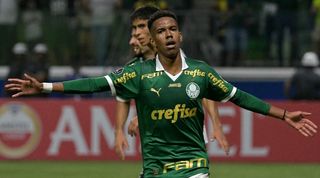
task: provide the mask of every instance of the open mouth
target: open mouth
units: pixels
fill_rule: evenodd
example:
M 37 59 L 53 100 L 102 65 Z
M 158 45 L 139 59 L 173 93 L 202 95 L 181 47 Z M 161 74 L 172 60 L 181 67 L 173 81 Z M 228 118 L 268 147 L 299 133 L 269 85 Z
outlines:
M 173 48 L 175 48 L 176 44 L 175 46 L 176 43 L 174 41 L 170 41 L 166 43 L 166 47 L 170 49 Z

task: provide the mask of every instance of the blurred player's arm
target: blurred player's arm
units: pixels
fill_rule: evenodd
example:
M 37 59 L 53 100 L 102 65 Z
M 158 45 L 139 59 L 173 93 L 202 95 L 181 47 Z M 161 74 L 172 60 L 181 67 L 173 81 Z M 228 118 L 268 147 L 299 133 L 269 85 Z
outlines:
M 229 144 L 223 132 L 222 127 L 220 120 L 219 115 L 217 104 L 216 102 L 211 100 L 205 99 L 203 99 L 202 102 L 205 109 L 208 113 L 210 117 L 212 124 L 213 132 L 211 133 L 210 140 L 215 140 L 215 138 L 228 156 L 229 153 Z
M 115 150 L 118 156 L 123 160 L 125 159 L 125 155 L 124 150 L 128 148 L 128 142 L 124 132 L 124 128 L 128 115 L 130 106 L 130 102 L 128 101 L 117 101 L 116 108 L 116 115 L 115 134 Z

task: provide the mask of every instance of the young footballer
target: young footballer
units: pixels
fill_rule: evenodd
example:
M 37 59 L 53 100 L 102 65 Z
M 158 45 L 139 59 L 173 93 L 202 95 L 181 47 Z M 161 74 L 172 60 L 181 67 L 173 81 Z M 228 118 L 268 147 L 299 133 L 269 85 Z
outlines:
M 158 10 L 157 8 L 147 6 L 138 9 L 132 13 L 131 17 L 132 29 L 131 38 L 129 42 L 133 49 L 133 51 L 136 57 L 127 64 L 131 65 L 136 62 L 142 62 L 149 59 L 154 59 L 156 55 L 156 51 L 155 47 L 152 43 L 150 34 L 147 23 L 150 16 Z M 115 133 L 115 150 L 120 158 L 124 160 L 124 151 L 128 146 L 127 140 L 123 131 L 123 126 L 126 121 L 128 114 L 130 102 L 126 102 L 119 100 L 121 101 L 117 101 L 117 112 L 116 121 L 117 121 Z M 227 140 L 223 133 L 217 107 L 214 101 L 204 99 L 203 104 L 211 119 L 212 123 L 213 132 L 212 133 L 211 140 L 216 139 L 221 146 L 224 150 L 228 156 L 229 150 L 229 145 Z M 138 134 L 138 121 L 137 117 L 133 117 L 135 118 L 130 122 L 128 129 L 128 133 L 133 136 Z M 207 138 L 206 131 L 204 127 L 205 140 Z
M 230 101 L 239 106 L 248 110 L 273 117 L 281 120 L 297 130 L 306 137 L 314 135 L 317 131 L 317 127 L 313 122 L 306 118 L 310 113 L 299 111 L 288 111 L 269 104 L 233 86 L 222 78 L 214 69 L 205 63 L 181 55 L 180 48 L 182 38 L 175 14 L 169 11 L 160 10 L 153 14 L 147 23 L 157 48 L 158 55 L 155 60 L 151 60 L 126 66 L 121 70 L 102 77 L 75 80 L 55 83 L 40 83 L 35 79 L 27 75 L 25 80 L 19 79 L 9 79 L 9 84 L 5 85 L 5 89 L 17 91 L 13 97 L 44 92 L 87 93 L 110 90 L 122 100 L 127 101 L 131 99 L 135 99 L 139 122 L 139 127 L 142 150 L 144 177 L 174 177 L 205 178 L 209 177 L 209 161 L 202 132 L 203 128 L 204 116 L 201 102 L 203 98 L 224 102 Z

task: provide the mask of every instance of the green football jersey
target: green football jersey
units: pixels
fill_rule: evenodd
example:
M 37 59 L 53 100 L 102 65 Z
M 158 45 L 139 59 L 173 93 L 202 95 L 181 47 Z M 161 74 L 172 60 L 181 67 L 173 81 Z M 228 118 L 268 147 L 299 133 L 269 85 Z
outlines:
M 202 98 L 206 98 L 218 101 L 228 101 L 236 92 L 236 88 L 224 80 L 208 65 L 204 62 L 182 57 L 182 70 L 180 74 L 173 76 L 166 72 L 158 59 L 150 60 L 140 63 L 134 63 L 125 67 L 121 70 L 106 76 L 112 92 L 116 94 L 118 99 L 123 100 L 135 99 L 138 116 L 143 160 L 144 177 L 189 177 L 199 173 L 209 173 L 209 162 L 203 135 L 204 115 L 202 107 Z

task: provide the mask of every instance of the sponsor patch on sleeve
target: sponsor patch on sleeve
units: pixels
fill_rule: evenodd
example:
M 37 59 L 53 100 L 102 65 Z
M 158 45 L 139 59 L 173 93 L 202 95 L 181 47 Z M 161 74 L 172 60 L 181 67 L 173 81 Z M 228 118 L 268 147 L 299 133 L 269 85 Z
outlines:
M 116 69 L 113 73 L 117 75 L 118 75 L 122 74 L 124 69 L 123 68 L 120 68 Z

